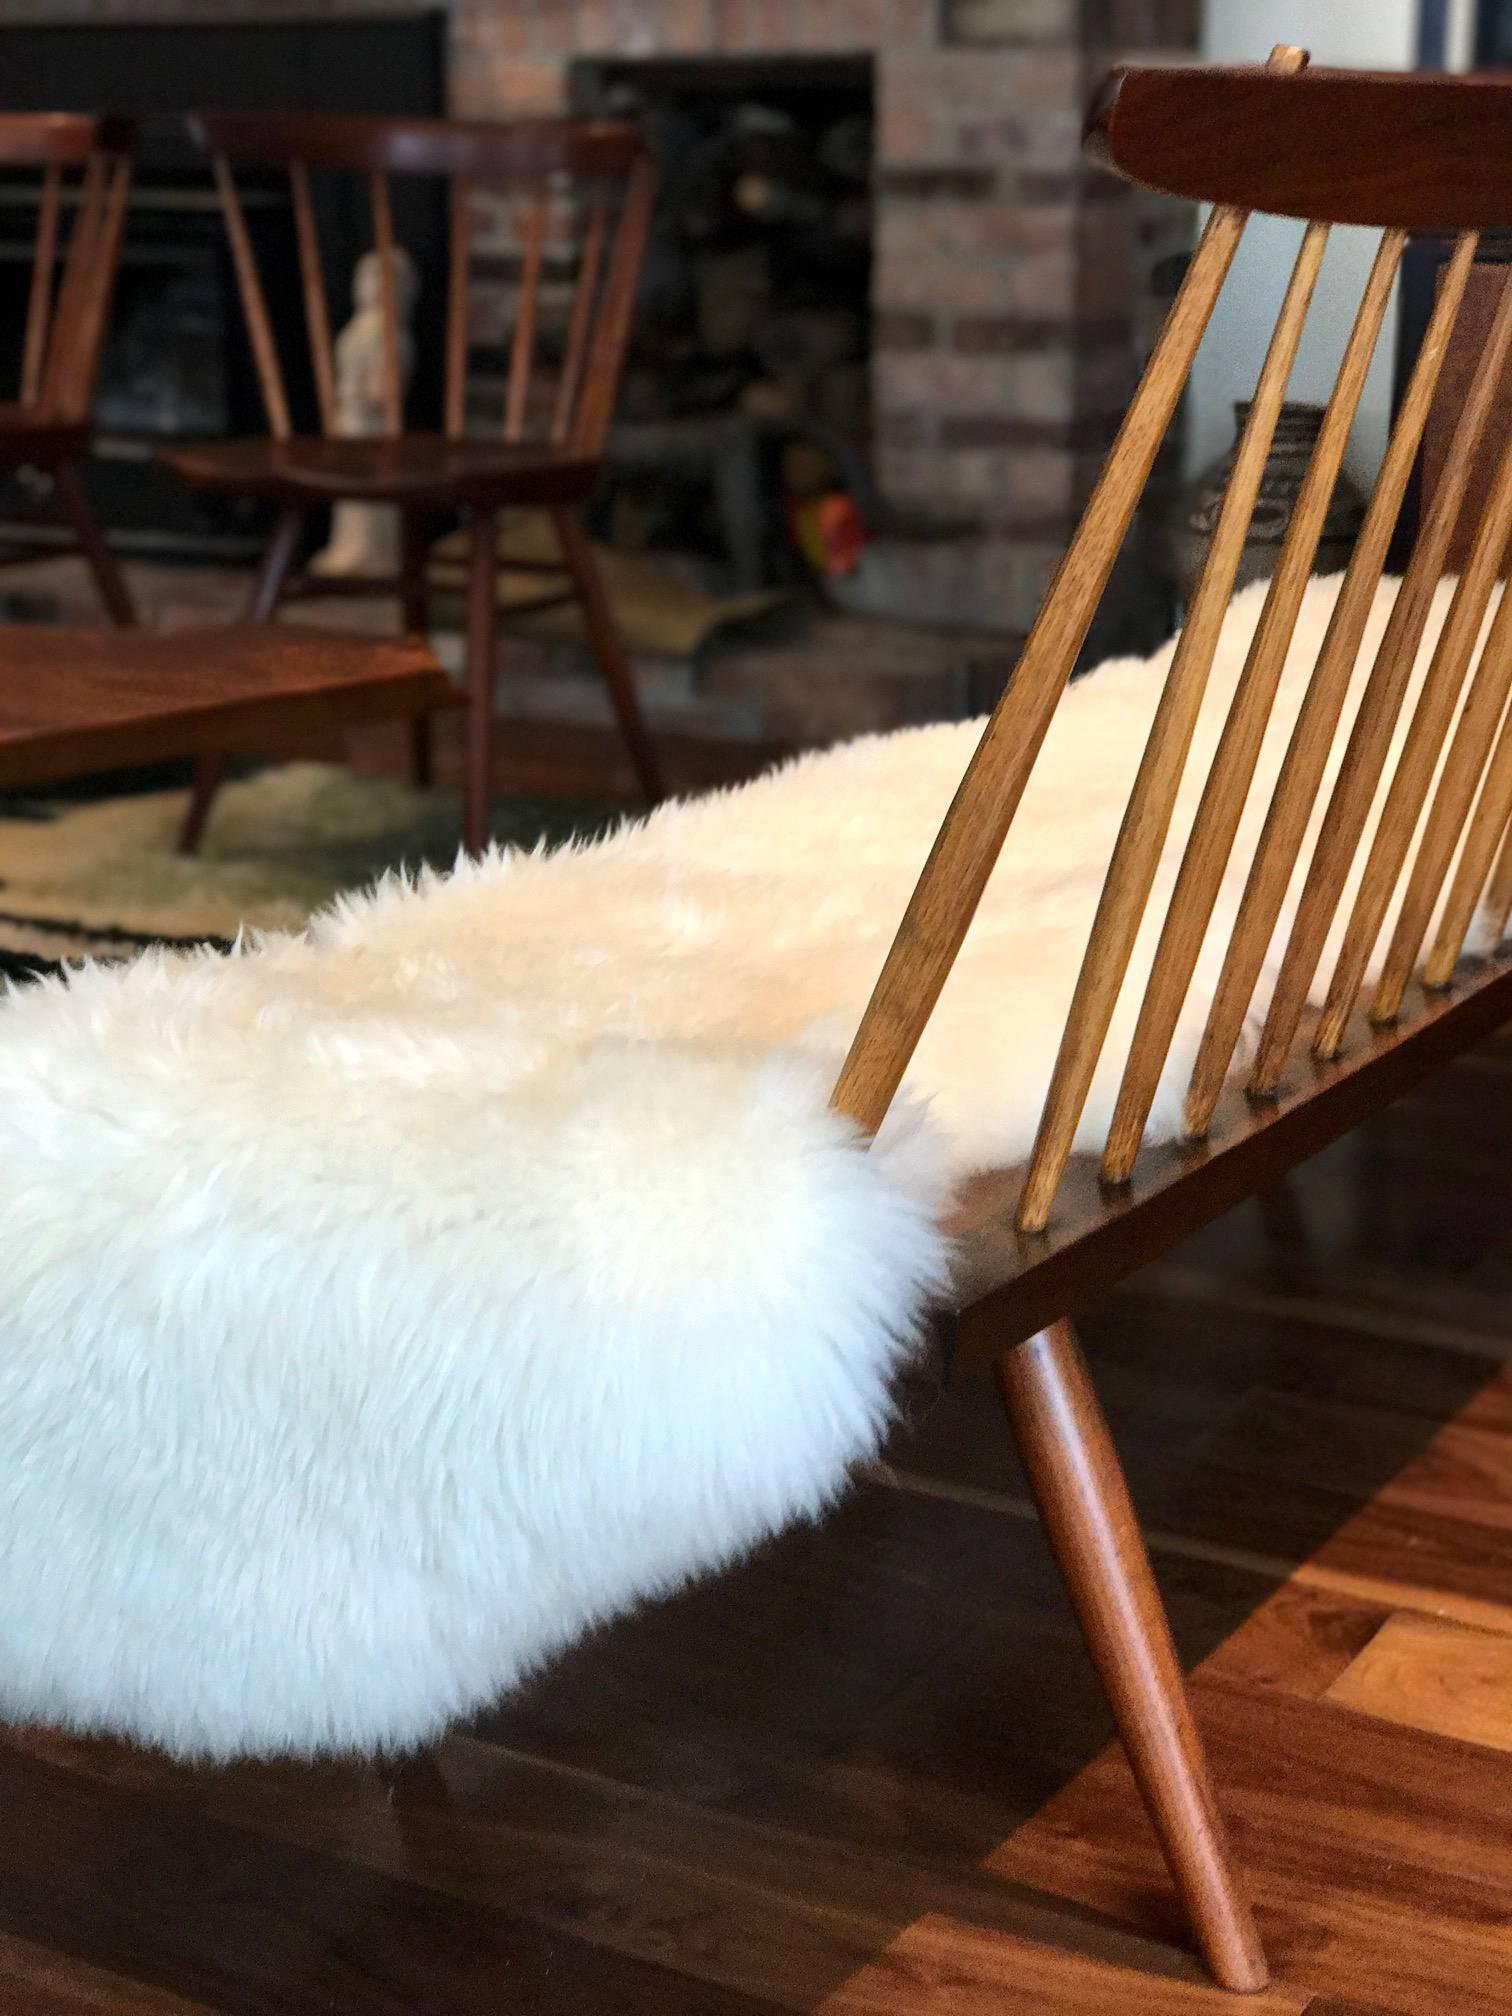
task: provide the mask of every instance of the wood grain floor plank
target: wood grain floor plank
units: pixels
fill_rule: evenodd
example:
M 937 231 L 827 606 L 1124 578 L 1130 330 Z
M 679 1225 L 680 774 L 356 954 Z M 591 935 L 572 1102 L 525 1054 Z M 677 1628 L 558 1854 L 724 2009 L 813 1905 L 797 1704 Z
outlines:
M 1386 1590 L 1398 1585 L 1404 1593 L 1401 1602 L 1387 1607 L 1423 1607 L 1406 1592 L 1423 1591 L 1444 1599 L 1465 1599 L 1465 1621 L 1477 1621 L 1487 1611 L 1506 1610 L 1511 1587 L 1512 1547 L 1507 1534 L 1476 1519 L 1435 1513 L 1385 1493 L 1347 1521 L 1320 1547 L 1303 1572 L 1314 1574 L 1326 1571 Z M 1441 1614 L 1459 1614 L 1445 1606 Z
M 1156 1262 L 1133 1277 L 1120 1289 L 1120 1302 L 1156 1310 L 1161 1329 L 1187 1325 L 1204 1313 L 1208 1324 L 1239 1318 L 1246 1324 L 1308 1335 L 1327 1342 L 1336 1361 L 1341 1345 L 1353 1341 L 1355 1357 L 1372 1366 L 1384 1350 L 1388 1362 L 1415 1369 L 1418 1350 L 1466 1356 L 1490 1369 L 1507 1362 L 1506 1310 L 1483 1293 L 1457 1293 L 1436 1277 L 1426 1282 L 1421 1272 L 1398 1273 L 1346 1263 L 1327 1265 L 1315 1286 L 1303 1292 L 1279 1286 L 1272 1279 L 1248 1281 L 1209 1269 L 1189 1259 Z M 1359 1349 L 1367 1341 L 1373 1347 L 1368 1355 Z
M 670 2016 L 771 2016 L 771 2004 L 653 1965 L 624 1958 L 509 1916 L 507 1897 L 466 1907 L 423 1886 L 375 1874 L 341 1857 L 303 1851 L 138 1793 L 129 1797 L 10 1749 L 0 1752 L 0 1794 L 9 1822 L 0 1833 L 0 1931 L 234 2016 L 330 2016 L 331 2010 L 372 2012 L 378 2016 L 496 2016 L 502 2004 L 541 2016 L 624 2016 L 657 2008 Z
M 1512 1374 L 1503 1372 L 1490 1382 L 1459 1412 L 1451 1426 L 1458 1426 L 1468 1430 L 1500 1434 L 1512 1444 Z M 1512 1296 L 1508 1297 L 1508 1313 L 1512 1317 Z
M 190 2001 L 156 1986 L 135 1982 L 116 1972 L 107 1972 L 7 1933 L 0 1936 L 0 2007 L 15 2016 L 224 2016 L 224 2005 L 216 2008 L 201 2000 Z
M 1473 1426 L 1467 1417 L 1444 1428 L 1410 1474 L 1394 1480 L 1385 1496 L 1394 1510 L 1451 1517 L 1505 1536 L 1512 1533 L 1512 1437 L 1504 1428 Z
M 1147 1966 L 1137 1972 L 1093 1956 L 1063 1951 L 946 1919 L 923 1917 L 870 1966 L 823 2004 L 818 2016 L 919 2016 L 926 2011 L 948 2016 L 1116 2016 L 1232 2016 L 1236 2006 L 1252 2016 L 1302 2016 L 1308 1993 L 1282 1985 L 1241 2000 L 1204 1980 L 1194 1964 L 1188 1968 L 1168 1957 L 1164 1973 Z
M 1412 2016 L 1412 2012 L 1399 2008 L 1389 2008 L 1379 2003 L 1367 2004 L 1363 2002 L 1330 1996 L 1317 1998 L 1308 2004 L 1302 2016 Z
M 1204 1663 L 1204 1673 L 1240 1686 L 1294 1694 L 1306 1699 L 1319 1699 L 1370 1643 L 1390 1613 L 1384 1606 L 1311 1586 L 1294 1576 L 1237 1629 Z
M 1061 1916 L 1052 1904 L 964 1865 L 959 1868 L 850 1849 L 843 1843 L 747 1822 L 585 1773 L 552 1766 L 459 1736 L 437 1756 L 445 1800 L 391 1800 L 376 1774 L 358 1769 L 254 1766 L 221 1772 L 182 1770 L 124 1746 L 37 1734 L 24 1740 L 30 1753 L 59 1769 L 180 1812 L 229 1825 L 488 1911 L 503 1902 L 514 1919 L 613 1955 L 625 1956 L 786 2009 L 809 2010 L 931 1901 L 1036 1935 L 1055 1934 Z
M 1404 1612 L 1389 1618 L 1358 1656 L 1329 1686 L 1325 1699 L 1373 1717 L 1502 1751 L 1512 1751 L 1512 1635 L 1493 1635 Z
M 1277 1978 L 1307 1986 L 1313 1993 L 1351 1995 L 1422 2016 L 1487 2016 L 1506 2008 L 1512 1949 L 1512 1760 L 1434 1735 L 1377 1723 L 1330 1706 L 1200 1676 L 1194 1700 Z M 1110 1751 L 1005 1844 L 989 1863 L 998 1872 L 1109 1914 L 1152 1936 L 1183 1937 L 1168 1881 L 1122 1756 Z
M 1402 1609 L 1489 1633 L 1512 1633 L 1512 1613 L 1503 1603 L 1445 1591 L 1441 1588 L 1404 1579 L 1354 1573 L 1314 1561 L 1299 1569 L 1293 1579 L 1296 1586 L 1314 1594 L 1376 1611 L 1381 1618 Z M 1403 1568 L 1410 1573 L 1410 1563 Z

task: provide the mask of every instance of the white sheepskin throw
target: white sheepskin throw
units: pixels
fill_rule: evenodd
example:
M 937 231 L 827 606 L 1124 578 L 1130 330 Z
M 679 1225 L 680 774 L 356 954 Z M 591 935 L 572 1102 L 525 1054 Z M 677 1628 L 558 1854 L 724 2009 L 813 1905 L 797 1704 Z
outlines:
M 411 886 L 397 878 L 237 957 L 155 955 L 11 993 L 0 1014 L 0 1714 L 133 1735 L 185 1755 L 409 1748 L 489 1701 L 599 1620 L 725 1561 L 830 1500 L 885 1426 L 890 1378 L 945 1276 L 939 1221 L 949 1179 L 974 1163 L 1019 1159 L 1029 1143 L 1103 870 L 1170 653 L 1108 666 L 1068 691 L 985 904 L 911 1074 L 909 1096 L 870 1153 L 826 1107 L 833 1075 L 980 724 L 927 727 L 809 757 L 744 789 L 665 809 L 597 844 L 546 856 L 499 856 Z M 1231 611 L 1194 760 L 1205 766 L 1260 606 L 1251 591 Z M 1338 584 L 1312 586 L 1264 765 L 1271 775 Z M 1114 1039 L 1085 1135 L 1105 1124 L 1117 1075 Z M 1202 1004 L 1193 996 L 1171 1082 L 1183 1078 Z

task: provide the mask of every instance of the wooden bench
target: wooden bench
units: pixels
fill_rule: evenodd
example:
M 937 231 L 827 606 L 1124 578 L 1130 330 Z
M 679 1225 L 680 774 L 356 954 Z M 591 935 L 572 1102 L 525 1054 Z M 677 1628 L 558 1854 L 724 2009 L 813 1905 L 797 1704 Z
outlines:
M 1088 122 L 1090 152 L 1127 179 L 1215 207 L 1099 482 L 925 868 L 838 1082 L 833 1102 L 870 1134 L 882 1123 L 984 891 L 1253 210 L 1307 220 L 1220 515 L 1112 856 L 1028 1167 L 979 1177 L 958 1201 L 957 1373 L 995 1370 L 1044 1518 L 1152 1817 L 1214 1975 L 1233 1990 L 1262 1988 L 1267 1964 L 1227 1842 L 1147 1554 L 1069 1319 L 1129 1272 L 1356 1124 L 1512 1014 L 1512 961 L 1461 956 L 1478 906 L 1500 935 L 1512 905 L 1512 594 L 1476 651 L 1512 526 L 1512 449 L 1501 454 L 1373 834 L 1370 814 L 1479 445 L 1492 425 L 1512 338 L 1512 285 L 1504 285 L 1434 482 L 1304 878 L 1254 1061 L 1236 1084 L 1235 1053 L 1299 859 L 1482 230 L 1512 219 L 1512 81 L 1308 70 L 1304 52 L 1280 47 L 1265 68 L 1126 68 L 1113 73 Z M 1373 226 L 1380 242 L 1163 922 L 1100 1167 L 1072 1160 L 1072 1145 L 1148 905 L 1261 476 L 1332 224 Z M 1253 855 L 1186 1099 L 1186 1143 L 1149 1152 L 1141 1141 L 1230 857 L 1328 507 L 1409 232 L 1454 235 L 1434 309 Z M 1314 979 L 1337 914 L 1348 920 L 1322 1002 Z M 1403 881 L 1406 891 L 1380 973 L 1366 986 L 1373 951 Z M 1361 852 L 1365 871 L 1347 907 L 1345 881 Z

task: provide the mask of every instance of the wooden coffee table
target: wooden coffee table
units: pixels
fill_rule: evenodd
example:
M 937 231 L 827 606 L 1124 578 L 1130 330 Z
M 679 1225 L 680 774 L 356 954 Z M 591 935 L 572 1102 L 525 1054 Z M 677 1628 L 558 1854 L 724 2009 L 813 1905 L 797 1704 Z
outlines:
M 461 703 L 461 696 L 422 640 L 368 638 L 288 625 L 164 633 L 0 627 L 0 790 L 23 788 L 93 771 L 222 752 L 275 752 L 287 738 L 373 719 L 411 717 Z

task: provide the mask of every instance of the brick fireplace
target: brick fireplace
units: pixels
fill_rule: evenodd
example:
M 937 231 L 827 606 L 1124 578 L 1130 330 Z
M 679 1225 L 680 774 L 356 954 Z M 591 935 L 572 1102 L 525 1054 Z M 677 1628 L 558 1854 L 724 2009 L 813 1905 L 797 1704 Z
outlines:
M 783 663 L 763 646 L 696 671 L 646 667 L 652 711 L 708 722 L 714 734 L 811 740 L 988 701 L 1033 613 L 1123 407 L 1171 276 L 1191 239 L 1192 217 L 1179 206 L 1143 197 L 1082 162 L 1079 143 L 1085 104 L 1110 61 L 1194 49 L 1201 0 L 449 0 L 71 0 L 6 0 L 7 23 L 327 23 L 428 15 L 444 33 L 446 99 L 457 116 L 502 117 L 582 109 L 584 78 L 675 67 L 680 91 L 702 60 L 718 71 L 783 63 L 863 71 L 871 166 L 868 228 L 871 260 L 861 372 L 864 454 L 886 510 L 855 609 L 938 633 L 970 632 L 984 651 L 953 635 L 924 672 L 873 633 L 840 654 L 822 640 Z M 1099 649 L 1146 647 L 1161 633 L 1136 555 Z M 507 218 L 500 212 L 496 292 L 479 296 L 474 334 L 482 356 L 499 349 L 511 287 Z M 531 652 L 516 649 L 509 707 L 559 709 L 572 682 L 530 678 Z
M 1079 160 L 1084 105 L 1106 65 L 1123 53 L 1191 50 L 1197 41 L 1198 0 L 453 0 L 451 94 L 459 116 L 555 111 L 568 105 L 574 65 L 585 59 L 866 53 L 875 61 L 876 147 L 871 383 L 873 460 L 883 493 L 899 512 L 937 530 L 888 542 L 887 573 L 893 598 L 914 621 L 1016 634 L 1026 626 L 1127 396 L 1145 328 L 1149 270 L 1187 224 Z

